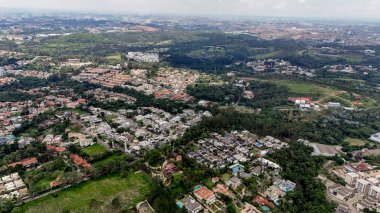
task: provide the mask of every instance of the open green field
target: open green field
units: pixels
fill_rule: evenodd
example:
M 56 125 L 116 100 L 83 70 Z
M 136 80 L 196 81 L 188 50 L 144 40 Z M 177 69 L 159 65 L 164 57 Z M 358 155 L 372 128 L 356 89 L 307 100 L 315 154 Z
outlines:
M 360 108 L 367 108 L 365 109 L 377 107 L 377 102 L 375 100 L 368 98 L 363 98 L 359 100 L 362 104 L 362 105 L 357 106 Z
M 56 180 L 56 178 L 62 176 L 64 172 L 63 170 L 56 170 L 56 171 L 46 174 L 43 178 L 34 183 L 29 183 L 27 178 L 26 181 L 29 184 L 31 184 L 31 186 L 34 190 L 43 191 L 43 190 L 51 188 L 50 185 L 50 183 Z M 34 170 L 36 171 L 31 171 L 27 172 L 27 177 L 32 177 L 38 174 L 39 170 Z
M 172 40 L 164 40 L 166 41 L 162 41 L 155 44 L 157 46 L 163 46 L 170 45 L 174 44 L 174 41 Z
M 366 83 L 364 82 L 366 81 L 361 79 L 357 79 L 346 77 L 340 77 L 338 78 L 333 78 L 336 80 L 344 81 L 348 82 L 352 82 L 362 84 Z
M 253 78 L 249 80 L 252 80 L 268 82 L 287 87 L 292 96 L 296 97 L 297 96 L 310 96 L 314 99 L 317 99 L 326 97 L 335 93 L 339 92 L 339 91 L 330 87 L 321 85 L 314 84 L 306 82 L 299 82 L 288 80 L 284 80 L 276 79 L 272 80 L 260 79 Z M 249 78 L 245 78 L 243 79 L 247 79 Z
M 119 161 L 124 160 L 126 156 L 122 153 L 118 152 L 116 153 L 115 153 L 101 160 L 97 161 L 93 163 L 92 162 L 92 166 L 96 167 L 100 167 L 110 162 L 115 161 Z
M 363 61 L 363 57 L 362 55 L 354 54 L 341 54 L 337 55 L 325 54 L 315 52 L 311 52 L 313 53 L 308 54 L 315 57 L 324 57 L 337 60 L 340 59 L 344 59 L 348 61 L 348 62 L 355 63 L 359 63 Z
M 371 145 L 376 145 L 376 144 L 372 142 L 367 140 L 357 139 L 352 138 L 348 137 L 344 139 L 344 142 L 348 143 L 351 146 L 362 146 L 368 143 Z
M 63 190 L 54 194 L 30 202 L 14 209 L 13 212 L 18 213 L 24 212 L 29 213 L 40 213 L 63 212 L 84 212 L 88 213 L 97 212 L 119 212 L 130 209 L 140 202 L 146 199 L 152 191 L 152 184 L 149 178 L 143 173 L 131 173 L 126 178 L 122 178 L 119 174 L 115 174 L 103 177 L 95 180 L 91 180 Z M 119 200 L 119 202 L 112 202 L 115 198 Z
M 335 92 L 337 92 L 338 91 L 334 89 L 326 86 L 316 85 L 317 84 L 304 83 L 286 80 L 274 80 L 273 83 L 275 83 L 279 85 L 285 86 L 289 88 L 289 92 L 298 95 L 299 95 L 320 96 L 318 97 L 322 96 L 329 95 Z
M 321 85 L 305 82 L 301 82 L 289 80 L 275 79 L 270 80 L 266 79 L 250 78 L 241 78 L 247 80 L 260 81 L 264 82 L 268 82 L 287 87 L 289 89 L 290 97 L 309 96 L 313 98 L 313 100 L 320 102 L 320 104 L 325 104 L 330 101 L 338 101 L 343 105 L 347 107 L 352 107 L 352 101 L 357 100 L 352 97 L 345 91 L 338 90 L 328 86 Z M 370 98 L 364 97 L 359 100 L 363 104 L 356 107 L 368 109 L 372 108 L 377 106 L 377 102 Z
M 351 101 L 342 97 L 335 95 L 328 97 L 322 100 L 321 104 L 328 104 L 328 102 L 339 102 L 342 106 L 347 107 L 352 107 L 352 105 Z
M 98 154 L 102 154 L 106 152 L 107 151 L 105 147 L 100 144 L 97 144 L 99 143 L 93 145 L 82 149 L 84 152 L 90 156 L 96 155 Z
M 111 60 L 121 60 L 122 56 L 119 54 L 114 54 L 116 55 L 107 56 L 106 59 Z
M 229 173 L 224 173 L 221 177 L 220 179 L 223 181 L 227 181 L 233 176 Z

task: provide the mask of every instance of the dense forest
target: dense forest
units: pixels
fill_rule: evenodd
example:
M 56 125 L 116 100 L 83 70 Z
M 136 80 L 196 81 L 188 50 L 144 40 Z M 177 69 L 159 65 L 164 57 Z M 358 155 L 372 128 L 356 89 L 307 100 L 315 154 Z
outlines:
M 371 132 L 374 132 L 377 127 L 378 123 L 376 119 L 379 115 L 376 111 L 362 111 L 358 113 L 343 110 L 333 111 L 326 111 L 325 114 L 315 117 L 311 120 L 306 120 L 300 112 L 294 111 L 286 112 L 273 110 L 263 111 L 260 113 L 249 114 L 239 112 L 231 108 L 227 109 L 217 109 L 213 111 L 213 117 L 204 120 L 200 125 L 191 128 L 184 136 L 184 141 L 190 141 L 198 135 L 214 132 L 227 132 L 233 130 L 241 130 L 245 129 L 261 136 L 270 135 L 285 140 L 294 141 L 300 139 L 305 139 L 316 142 L 332 145 L 340 144 L 345 146 L 349 146 L 343 141 L 347 137 L 366 139 L 370 136 Z M 373 118 L 367 120 L 371 115 Z M 369 127 L 375 128 L 370 129 Z

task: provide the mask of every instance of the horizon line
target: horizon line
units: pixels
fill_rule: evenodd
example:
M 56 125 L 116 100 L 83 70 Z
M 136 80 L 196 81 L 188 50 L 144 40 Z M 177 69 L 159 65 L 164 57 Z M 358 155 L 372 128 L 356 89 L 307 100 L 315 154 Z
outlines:
M 0 6 L 0 9 L 4 9 L 9 11 L 0 11 L 0 15 L 5 14 L 21 12 L 42 13 L 51 13 L 56 12 L 48 15 L 54 16 L 75 14 L 76 15 L 87 15 L 120 16 L 132 15 L 139 16 L 164 16 L 187 17 L 217 18 L 222 18 L 226 20 L 234 19 L 238 18 L 251 19 L 290 19 L 294 20 L 325 21 L 331 22 L 340 21 L 370 22 L 373 23 L 380 22 L 380 18 L 347 17 L 329 17 L 311 16 L 307 17 L 299 16 L 287 16 L 279 15 L 275 16 L 271 15 L 249 15 L 241 14 L 243 15 L 233 14 L 220 14 L 192 13 L 177 13 L 155 12 L 148 13 L 142 12 L 138 12 L 127 11 L 125 12 L 117 11 L 111 12 L 113 11 L 90 10 L 86 11 L 85 10 L 67 9 L 46 9 L 48 8 L 40 9 L 34 8 L 12 7 L 4 7 Z M 61 14 L 56 14 L 57 11 Z

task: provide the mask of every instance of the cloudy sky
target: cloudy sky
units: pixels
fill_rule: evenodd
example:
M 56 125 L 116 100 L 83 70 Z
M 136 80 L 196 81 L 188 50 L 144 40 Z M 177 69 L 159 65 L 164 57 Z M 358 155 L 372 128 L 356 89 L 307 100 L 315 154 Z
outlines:
M 0 7 L 9 8 L 54 9 L 72 11 L 99 12 L 138 13 L 183 14 L 214 15 L 231 15 L 254 16 L 314 17 L 329 18 L 380 19 L 380 0 L 0 0 Z

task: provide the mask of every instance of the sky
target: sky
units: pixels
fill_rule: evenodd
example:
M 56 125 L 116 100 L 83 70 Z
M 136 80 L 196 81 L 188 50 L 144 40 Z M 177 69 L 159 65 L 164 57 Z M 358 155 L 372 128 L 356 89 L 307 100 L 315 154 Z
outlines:
M 223 15 L 246 16 L 295 17 L 328 18 L 371 19 L 380 20 L 380 0 L 0 0 L 0 8 L 13 8 L 32 9 L 55 10 L 83 12 L 122 13 L 159 14 L 203 15 Z

